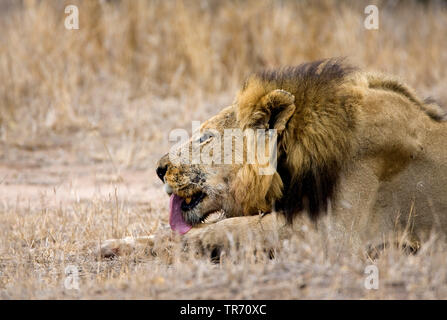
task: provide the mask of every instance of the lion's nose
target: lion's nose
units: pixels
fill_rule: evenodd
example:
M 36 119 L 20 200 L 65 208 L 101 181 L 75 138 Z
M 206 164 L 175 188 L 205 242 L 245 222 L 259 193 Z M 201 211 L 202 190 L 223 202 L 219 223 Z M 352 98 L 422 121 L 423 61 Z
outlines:
M 156 172 L 159 178 L 164 182 L 164 178 L 170 164 L 169 158 L 169 154 L 166 154 L 158 161 L 157 166 Z
M 161 166 L 163 165 L 159 166 L 156 170 L 156 172 L 159 178 L 164 182 L 164 177 L 166 173 L 167 169 L 167 165 Z

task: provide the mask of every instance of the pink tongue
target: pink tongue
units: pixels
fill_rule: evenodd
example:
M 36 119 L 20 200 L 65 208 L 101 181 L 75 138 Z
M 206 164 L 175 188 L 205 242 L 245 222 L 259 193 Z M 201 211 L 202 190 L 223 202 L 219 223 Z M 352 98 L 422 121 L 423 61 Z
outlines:
M 188 225 L 182 216 L 181 205 L 183 198 L 180 197 L 174 194 L 172 194 L 170 198 L 170 217 L 169 221 L 170 223 L 171 229 L 180 233 L 180 234 L 184 234 L 188 232 L 192 227 L 193 226 Z

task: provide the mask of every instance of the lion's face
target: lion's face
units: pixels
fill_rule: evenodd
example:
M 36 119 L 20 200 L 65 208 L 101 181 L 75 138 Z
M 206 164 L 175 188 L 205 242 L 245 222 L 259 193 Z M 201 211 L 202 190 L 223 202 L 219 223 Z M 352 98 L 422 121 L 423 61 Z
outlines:
M 276 158 L 276 132 L 280 135 L 294 111 L 294 96 L 283 90 L 263 91 L 254 95 L 249 91 L 249 100 L 241 95 L 235 104 L 224 109 L 218 114 L 202 124 L 199 131 L 186 142 L 173 148 L 158 163 L 157 174 L 165 184 L 165 190 L 170 196 L 170 224 L 173 229 L 183 234 L 206 219 L 212 213 L 222 210 L 226 217 L 231 217 L 271 211 L 274 201 L 282 195 L 282 181 L 275 169 L 271 167 L 272 160 Z M 239 140 L 229 134 L 229 130 L 239 136 Z M 259 149 L 260 144 L 264 144 L 263 148 Z
M 235 216 L 242 210 L 236 203 L 231 191 L 232 187 L 231 183 L 242 164 L 228 163 L 218 163 L 201 159 L 195 162 L 193 160 L 193 144 L 201 154 L 208 154 L 211 158 L 223 156 L 223 144 L 224 128 L 238 128 L 234 107 L 228 107 L 212 118 L 203 123 L 200 128 L 200 132 L 193 133 L 192 138 L 181 145 L 175 147 L 159 161 L 157 173 L 165 184 L 165 190 L 171 197 L 170 209 L 171 213 L 170 221 L 172 227 L 181 233 L 188 231 L 190 226 L 194 226 L 204 221 L 209 214 L 222 210 L 226 216 Z M 182 150 L 185 154 L 181 154 Z

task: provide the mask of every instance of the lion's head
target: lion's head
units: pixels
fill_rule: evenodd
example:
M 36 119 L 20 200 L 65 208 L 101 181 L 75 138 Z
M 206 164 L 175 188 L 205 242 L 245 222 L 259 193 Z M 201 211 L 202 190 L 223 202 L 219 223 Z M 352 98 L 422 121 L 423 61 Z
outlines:
M 172 148 L 170 152 L 160 159 L 157 168 L 157 174 L 165 184 L 165 189 L 170 196 L 170 222 L 173 229 L 184 233 L 204 220 L 208 215 L 217 211 L 223 211 L 226 217 L 250 215 L 275 209 L 293 213 L 306 209 L 311 213 L 317 213 L 324 206 L 334 187 L 338 172 L 350 150 L 349 135 L 353 125 L 351 107 L 353 98 L 342 95 L 337 89 L 351 69 L 335 60 L 326 60 L 287 69 L 256 74 L 247 80 L 233 104 L 202 124 L 189 140 Z M 242 147 L 238 144 L 237 139 L 229 135 L 229 129 L 242 133 Z M 258 148 L 264 143 L 263 149 Z

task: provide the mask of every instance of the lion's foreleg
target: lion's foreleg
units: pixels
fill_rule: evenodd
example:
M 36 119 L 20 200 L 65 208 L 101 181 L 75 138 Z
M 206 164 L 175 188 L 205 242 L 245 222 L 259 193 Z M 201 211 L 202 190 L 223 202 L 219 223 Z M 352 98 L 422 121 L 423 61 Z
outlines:
M 103 242 L 100 247 L 100 256 L 106 258 L 115 256 L 120 255 L 126 255 L 138 250 L 154 246 L 155 235 L 150 235 L 148 236 L 138 237 L 136 238 L 132 237 L 128 237 L 121 239 L 110 239 Z
M 184 236 L 184 240 L 188 248 L 192 248 L 198 252 L 204 254 L 210 254 L 214 257 L 224 251 L 230 251 L 234 249 L 270 251 L 281 240 L 290 235 L 291 228 L 285 225 L 284 221 L 278 217 L 276 213 L 271 213 L 266 215 L 249 216 L 229 218 L 215 223 L 199 229 L 192 229 Z

